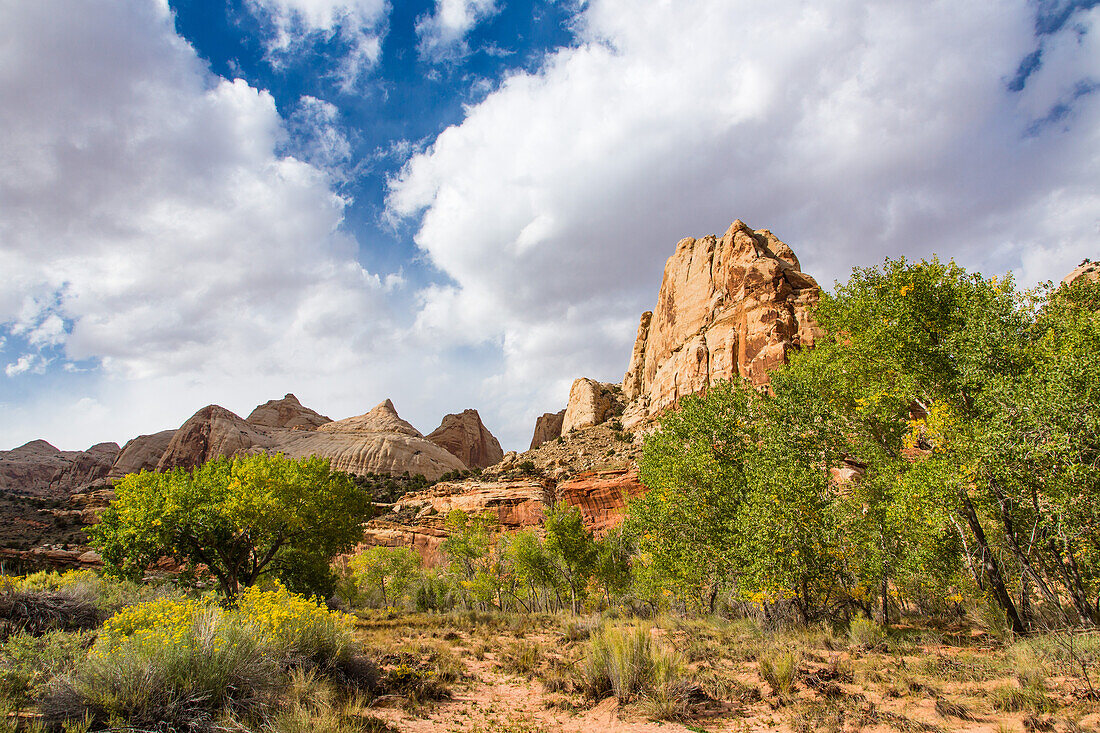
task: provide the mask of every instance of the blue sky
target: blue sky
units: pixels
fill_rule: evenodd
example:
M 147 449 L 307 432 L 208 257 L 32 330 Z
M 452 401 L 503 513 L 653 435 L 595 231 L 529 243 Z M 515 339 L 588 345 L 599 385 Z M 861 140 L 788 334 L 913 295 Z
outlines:
M 886 256 L 940 254 L 987 273 L 1011 271 L 1025 284 L 1060 277 L 1085 257 L 1100 257 L 1100 7 L 1097 0 L 896 3 L 891 0 L 650 0 L 231 0 L 0 1 L 0 450 L 42 437 L 67 450 L 173 427 L 211 401 L 245 414 L 257 403 L 290 392 L 334 419 L 359 414 L 388 397 L 425 433 L 446 413 L 476 407 L 507 448 L 525 448 L 536 415 L 562 408 L 574 376 L 620 380 L 641 311 L 652 307 L 664 261 L 680 238 L 722 232 L 735 217 L 778 234 L 824 286 Z

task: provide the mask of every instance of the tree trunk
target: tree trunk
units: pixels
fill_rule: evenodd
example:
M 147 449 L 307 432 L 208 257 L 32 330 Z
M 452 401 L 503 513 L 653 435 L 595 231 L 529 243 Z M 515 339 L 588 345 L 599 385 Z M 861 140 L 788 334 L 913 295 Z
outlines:
M 1022 622 L 1005 584 L 997 561 L 988 545 L 987 539 L 974 507 L 964 487 L 960 485 L 958 491 L 961 504 L 968 523 L 981 552 L 981 560 L 983 569 L 996 600 L 1006 615 L 1014 633 L 1022 635 L 1026 635 L 1026 629 Z

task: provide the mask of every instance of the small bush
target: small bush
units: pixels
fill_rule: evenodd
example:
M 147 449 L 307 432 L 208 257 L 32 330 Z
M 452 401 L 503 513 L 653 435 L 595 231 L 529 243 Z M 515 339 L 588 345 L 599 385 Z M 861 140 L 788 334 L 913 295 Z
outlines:
M 536 673 L 541 663 L 543 654 L 541 648 L 538 644 L 524 640 L 520 640 L 511 645 L 503 654 L 504 668 L 508 671 L 523 677 L 531 678 Z
M 652 697 L 652 712 L 672 715 L 670 711 L 678 706 L 676 700 L 683 668 L 683 659 L 655 647 L 648 628 L 643 626 L 625 629 L 604 628 L 592 634 L 587 653 L 580 666 L 581 687 L 590 698 L 599 699 L 612 694 L 622 705 L 642 696 Z
M 886 644 L 886 632 L 879 624 L 863 616 L 857 616 L 851 620 L 849 627 L 849 642 L 853 647 L 864 650 L 883 649 Z
M 761 675 L 777 696 L 784 697 L 791 693 L 797 680 L 801 655 L 795 652 L 789 651 L 774 655 L 762 655 L 759 661 Z
M 1049 696 L 1044 688 L 1038 686 L 1016 687 L 1009 685 L 1004 685 L 993 689 L 990 693 L 993 708 L 998 711 L 1005 712 L 1029 712 L 1037 714 L 1054 713 L 1058 707 L 1054 700 Z

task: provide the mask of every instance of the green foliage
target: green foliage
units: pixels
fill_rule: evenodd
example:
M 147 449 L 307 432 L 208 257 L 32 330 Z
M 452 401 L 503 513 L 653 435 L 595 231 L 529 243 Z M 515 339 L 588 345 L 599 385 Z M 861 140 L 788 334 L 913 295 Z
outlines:
M 917 263 L 889 259 L 879 268 L 855 269 L 850 280 L 823 297 L 815 313 L 823 331 L 813 348 L 791 354 L 789 365 L 775 370 L 766 393 L 744 385 L 720 385 L 699 396 L 685 398 L 646 441 L 640 474 L 650 493 L 631 503 L 628 528 L 638 547 L 635 575 L 651 604 L 661 605 L 652 589 L 663 589 L 690 610 L 711 610 L 725 592 L 758 605 L 768 617 L 790 604 L 804 620 L 846 608 L 870 614 L 875 601 L 888 621 L 891 607 L 909 601 L 927 609 L 920 596 L 957 599 L 970 588 L 994 602 L 1015 633 L 1049 624 L 1100 621 L 1094 600 L 1100 587 L 1100 425 L 1100 287 L 1085 283 L 1053 291 L 1018 292 L 1010 279 L 985 278 L 936 259 Z
M 403 547 L 373 547 L 349 560 L 348 565 L 363 600 L 372 607 L 409 607 L 413 600 L 409 595 L 417 577 L 421 562 L 420 555 L 414 550 Z
M 191 568 L 201 564 L 216 577 L 221 591 L 229 598 L 235 597 L 241 585 L 250 586 L 266 573 L 281 577 L 299 590 L 323 593 L 332 589 L 332 578 L 326 564 L 336 553 L 349 550 L 361 537 L 361 523 L 370 511 L 369 497 L 345 474 L 330 472 L 328 461 L 317 458 L 290 460 L 282 456 L 256 456 L 213 460 L 190 471 L 178 469 L 165 473 L 145 472 L 124 477 L 115 487 L 116 498 L 101 516 L 101 523 L 90 530 L 93 544 L 102 554 L 108 572 L 123 577 L 139 577 L 150 563 L 167 556 Z
M 166 598 L 129 607 L 107 620 L 88 654 L 51 689 L 47 707 L 67 710 L 69 719 L 87 713 L 99 720 L 126 721 L 128 725 L 149 726 L 165 723 L 183 729 L 194 728 L 227 709 L 245 717 L 273 712 L 288 681 L 285 672 L 294 667 L 329 671 L 350 659 L 354 648 L 352 619 L 278 587 L 268 592 L 253 587 L 242 591 L 236 609 L 225 609 L 205 601 Z
M 55 631 L 38 636 L 21 633 L 11 635 L 0 644 L 0 700 L 23 701 L 41 695 L 53 677 L 71 671 L 83 655 L 88 641 L 87 633 L 68 633 Z

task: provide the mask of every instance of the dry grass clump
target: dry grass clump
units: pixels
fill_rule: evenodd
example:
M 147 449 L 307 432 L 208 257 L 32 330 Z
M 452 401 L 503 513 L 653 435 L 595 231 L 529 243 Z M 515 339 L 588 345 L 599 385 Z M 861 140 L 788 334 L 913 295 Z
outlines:
M 93 629 L 102 622 L 103 616 L 92 598 L 86 594 L 70 590 L 15 590 L 10 588 L 0 591 L 0 640 L 17 633 L 37 635 L 50 631 L 72 631 Z
M 989 694 L 994 710 L 1002 712 L 1027 712 L 1040 715 L 1057 712 L 1059 706 L 1050 696 L 1043 686 L 1024 686 L 1002 685 L 991 690 Z
M 793 690 L 798 678 L 802 655 L 796 651 L 790 650 L 762 655 L 759 661 L 759 668 L 761 675 L 775 694 L 781 698 L 787 697 Z
M 511 644 L 502 655 L 502 667 L 508 671 L 522 677 L 529 678 L 533 677 L 539 669 L 543 659 L 543 650 L 538 643 L 521 639 Z
M 613 695 L 622 705 L 641 699 L 644 712 L 655 719 L 674 720 L 686 716 L 692 690 L 698 690 L 687 681 L 685 664 L 681 656 L 658 647 L 653 640 L 651 630 L 647 625 L 623 628 L 605 627 L 593 634 L 580 666 L 581 688 L 593 700 Z
M 857 616 L 850 621 L 848 635 L 849 642 L 852 647 L 863 651 L 882 650 L 886 648 L 887 636 L 885 629 L 877 623 L 863 616 Z

